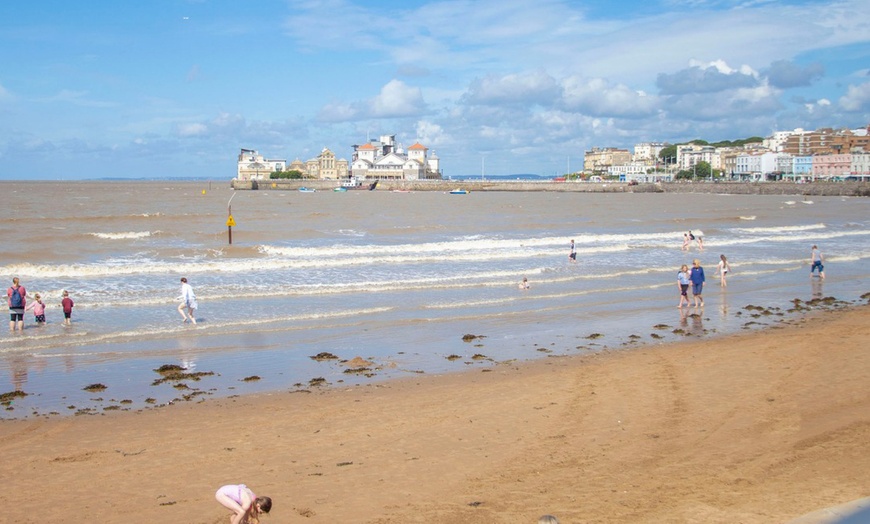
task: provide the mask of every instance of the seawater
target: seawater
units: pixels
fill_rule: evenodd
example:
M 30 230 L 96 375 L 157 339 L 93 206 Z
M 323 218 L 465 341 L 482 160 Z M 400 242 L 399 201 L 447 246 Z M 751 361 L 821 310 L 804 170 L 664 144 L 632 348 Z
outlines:
M 25 332 L 0 336 L 0 392 L 25 391 L 1 416 L 5 418 L 160 405 L 195 392 L 201 396 L 286 391 L 307 387 L 317 377 L 334 386 L 361 384 L 396 377 L 491 367 L 499 362 L 575 354 L 726 333 L 775 322 L 778 318 L 750 321 L 747 304 L 786 310 L 794 301 L 830 296 L 857 303 L 866 289 L 870 251 L 870 200 L 861 198 L 742 195 L 529 192 L 483 192 L 460 195 L 431 192 L 354 191 L 305 193 L 269 190 L 232 192 L 227 182 L 8 182 L 0 183 L 7 205 L 0 208 L 0 273 L 8 284 L 18 275 L 30 298 L 38 291 L 49 305 L 47 326 L 37 327 L 28 312 Z M 707 273 L 704 310 L 691 317 L 677 310 L 676 271 L 698 257 Z M 170 384 L 152 385 L 162 364 L 179 364 L 193 371 L 214 373 L 179 389 Z M 181 276 L 187 277 L 199 298 L 198 325 L 183 324 L 176 308 Z M 372 362 L 369 371 L 349 375 L 341 362 L 310 359 L 323 351 L 347 361 L 359 356 Z M 826 256 L 826 281 L 808 277 L 811 244 L 818 244 Z M 703 229 L 706 250 L 681 251 L 682 234 L 689 229 Z M 59 304 L 62 290 L 68 290 L 75 302 L 72 327 L 64 328 Z M 724 290 L 714 276 L 720 253 L 727 256 L 733 270 Z M 81 390 L 93 382 L 108 386 L 98 394 Z M 577 264 L 568 259 L 570 239 L 578 246 Z M 235 219 L 231 246 L 226 223 L 229 210 Z M 529 278 L 530 290 L 517 289 L 523 277 Z M 461 340 L 464 334 L 483 335 L 471 342 Z

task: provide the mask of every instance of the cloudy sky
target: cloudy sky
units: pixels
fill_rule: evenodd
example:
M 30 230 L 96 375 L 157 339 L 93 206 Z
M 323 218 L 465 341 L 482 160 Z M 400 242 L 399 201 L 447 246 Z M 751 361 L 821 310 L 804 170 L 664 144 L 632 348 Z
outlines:
M 353 145 L 390 133 L 405 147 L 419 141 L 441 156 L 445 176 L 528 173 L 550 176 L 581 168 L 584 149 L 608 146 L 630 148 L 637 142 L 735 139 L 797 128 L 864 127 L 870 124 L 870 3 L 866 0 L 799 0 L 790 2 L 713 0 L 562 1 L 552 0 L 322 0 L 155 0 L 147 2 L 35 0 L 0 2 L 0 179 L 62 179 L 108 177 L 234 177 L 239 148 L 255 148 L 268 157 L 307 160 L 326 147 L 349 160 Z

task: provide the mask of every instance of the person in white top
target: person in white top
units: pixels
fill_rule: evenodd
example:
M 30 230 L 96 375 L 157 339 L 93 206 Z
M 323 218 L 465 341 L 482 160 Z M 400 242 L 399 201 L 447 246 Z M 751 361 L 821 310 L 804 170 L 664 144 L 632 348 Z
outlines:
M 181 277 L 181 296 L 177 298 L 182 302 L 178 307 L 178 309 L 185 323 L 189 320 L 194 324 L 196 324 L 195 313 L 197 306 L 196 298 L 192 288 L 188 283 L 186 277 Z
M 726 275 L 730 270 L 730 266 L 725 255 L 721 254 L 717 269 L 717 275 L 720 276 L 720 284 L 723 288 L 727 286 L 726 279 Z

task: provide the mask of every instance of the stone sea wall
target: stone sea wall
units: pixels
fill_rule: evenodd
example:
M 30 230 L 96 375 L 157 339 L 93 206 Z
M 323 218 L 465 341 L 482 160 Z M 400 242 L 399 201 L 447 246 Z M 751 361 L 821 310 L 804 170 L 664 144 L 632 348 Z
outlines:
M 377 191 L 435 191 L 446 192 L 459 188 L 472 192 L 497 191 L 514 191 L 525 192 L 534 191 L 612 193 L 616 192 L 657 193 L 769 194 L 832 196 L 870 196 L 870 182 L 816 182 L 812 183 L 770 182 L 749 183 L 741 182 L 680 182 L 632 185 L 625 183 L 604 182 L 600 183 L 511 180 L 473 181 L 426 180 L 397 180 L 393 181 L 379 181 Z M 319 191 L 331 191 L 340 184 L 335 180 L 284 180 L 240 181 L 233 179 L 231 184 L 234 189 L 245 190 L 296 190 L 303 186 Z

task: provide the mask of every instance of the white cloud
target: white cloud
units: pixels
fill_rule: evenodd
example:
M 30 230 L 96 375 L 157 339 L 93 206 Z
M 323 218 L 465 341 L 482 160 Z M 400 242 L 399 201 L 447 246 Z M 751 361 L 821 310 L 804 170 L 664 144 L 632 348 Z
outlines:
M 540 104 L 549 106 L 559 97 L 560 87 L 554 78 L 545 72 L 540 70 L 529 73 L 511 74 L 499 76 L 490 75 L 481 79 L 474 80 L 468 89 L 467 102 L 474 104 Z
M 14 99 L 14 97 L 8 90 L 7 91 L 1 83 L 0 86 L 0 102 L 5 102 L 10 101 Z
M 208 130 L 207 126 L 201 123 L 185 123 L 177 125 L 177 131 L 178 135 L 185 137 L 198 136 L 206 134 Z
M 845 111 L 866 111 L 870 112 L 870 82 L 857 85 L 850 85 L 846 94 L 839 99 L 839 104 Z
M 393 79 L 384 86 L 376 97 L 371 101 L 371 116 L 378 118 L 401 117 L 417 115 L 425 110 L 425 104 L 420 88 L 409 86 L 399 80 Z
M 649 116 L 657 111 L 659 104 L 659 98 L 630 88 L 621 84 L 613 85 L 605 79 L 599 78 L 588 79 L 576 76 L 571 76 L 562 81 L 563 94 L 562 101 L 564 108 L 593 116 L 611 116 L 632 117 Z

